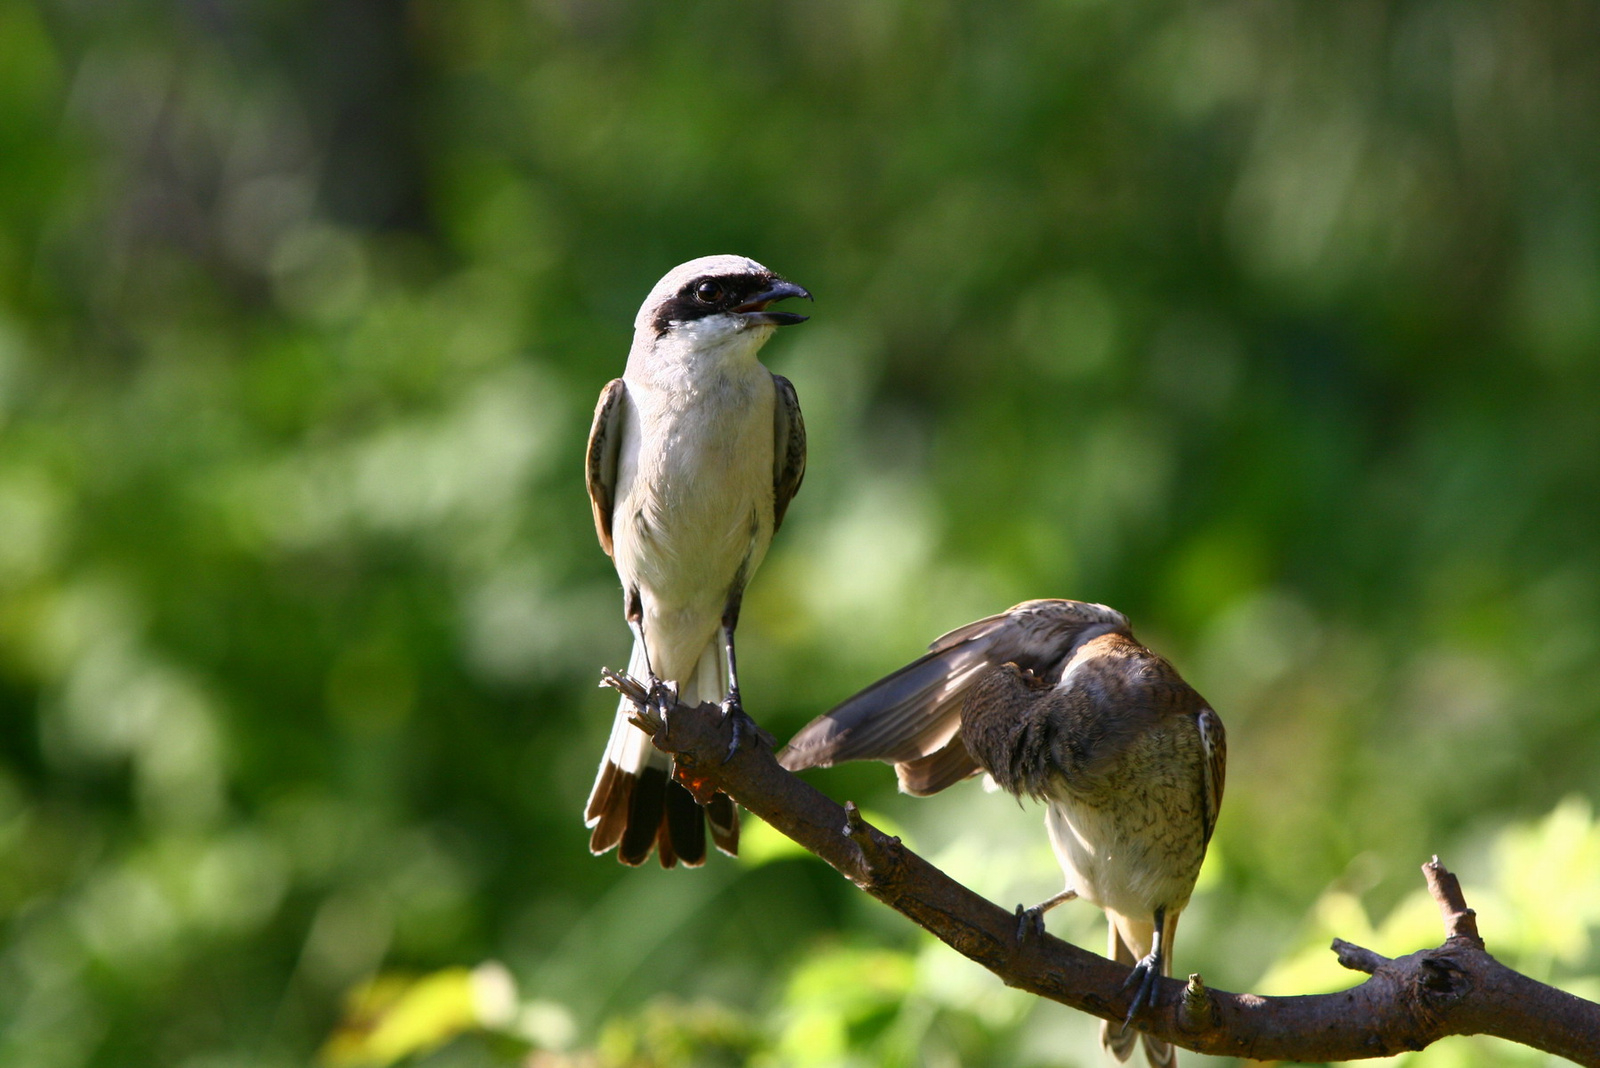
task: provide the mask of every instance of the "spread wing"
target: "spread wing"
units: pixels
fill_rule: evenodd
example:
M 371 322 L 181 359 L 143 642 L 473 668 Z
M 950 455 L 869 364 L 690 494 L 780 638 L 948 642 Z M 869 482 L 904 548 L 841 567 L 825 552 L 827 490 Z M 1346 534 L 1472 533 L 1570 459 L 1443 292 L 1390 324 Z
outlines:
M 932 651 L 871 685 L 802 728 L 778 755 L 779 764 L 790 770 L 829 766 L 848 760 L 874 759 L 901 764 L 929 756 L 942 748 L 958 733 L 962 700 L 975 677 L 989 666 L 987 632 L 979 632 L 970 639 L 945 646 L 937 643 Z M 1003 625 L 1005 617 L 994 617 L 961 629 L 966 632 L 987 622 L 991 631 Z
M 796 392 L 791 382 L 781 375 L 772 374 L 776 389 L 774 471 L 774 533 L 781 525 L 788 506 L 801 484 L 805 473 L 807 442 L 805 428 Z
M 618 378 L 608 383 L 601 393 L 595 412 L 587 447 L 586 480 L 599 542 L 608 556 L 613 553 L 612 520 L 619 451 L 627 402 L 627 394 L 624 379 Z
M 1204 777 L 1205 828 L 1205 840 L 1208 845 L 1218 817 L 1224 788 L 1226 760 L 1226 735 L 1220 718 L 1210 707 L 1204 707 L 1198 715 L 1197 720 L 1205 761 L 1202 769 Z
M 790 770 L 828 766 L 847 760 L 876 759 L 896 764 L 903 789 L 913 793 L 932 793 L 979 769 L 958 738 L 963 704 L 972 685 L 990 667 L 1009 662 L 1051 681 L 1083 636 L 1108 629 L 1125 630 L 1126 619 L 1109 608 L 1070 601 L 1033 601 L 955 629 L 936 640 L 924 656 L 875 683 L 805 726 L 777 756 L 781 765 Z

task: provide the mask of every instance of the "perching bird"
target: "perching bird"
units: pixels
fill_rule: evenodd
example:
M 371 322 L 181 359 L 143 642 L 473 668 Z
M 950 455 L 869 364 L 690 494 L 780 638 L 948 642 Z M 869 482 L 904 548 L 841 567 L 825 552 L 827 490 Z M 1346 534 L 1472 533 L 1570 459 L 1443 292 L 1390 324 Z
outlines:
M 683 702 L 721 701 L 726 714 L 742 716 L 733 640 L 744 588 L 760 563 L 803 477 L 806 452 L 805 430 L 793 385 L 758 362 L 757 354 L 777 326 L 803 322 L 807 316 L 768 309 L 773 302 L 811 294 L 744 256 L 703 257 L 676 267 L 658 282 L 640 308 L 625 373 L 602 390 L 587 446 L 587 484 L 600 543 L 615 564 L 624 592 L 625 613 L 635 640 L 627 671 L 638 679 L 672 682 Z M 707 852 L 702 810 L 688 791 L 670 777 L 670 762 L 629 719 L 634 705 L 622 699 L 585 813 L 595 855 L 617 846 L 622 863 L 638 866 L 657 848 L 662 866 L 703 864 Z M 738 815 L 730 798 L 718 793 L 704 809 L 716 847 L 731 855 L 737 851 Z
M 1030 910 L 1024 922 L 1037 926 L 1047 908 L 1079 896 L 1103 907 L 1109 919 L 1109 958 L 1134 968 L 1126 984 L 1136 991 L 1124 1025 L 1101 1024 L 1101 1042 L 1119 1061 L 1128 1059 L 1135 1036 L 1125 1025 L 1152 1001 L 1159 976 L 1170 974 L 1172 941 L 1178 917 L 1187 904 L 1216 822 L 1223 790 L 1226 754 L 1224 729 L 1218 716 L 1166 661 L 1135 641 L 1126 617 L 1105 606 L 1065 600 L 1034 600 L 952 631 L 934 642 L 928 654 L 862 691 L 802 729 L 778 756 L 790 771 L 864 758 L 894 762 L 903 791 L 930 795 L 982 769 L 1009 792 L 1047 802 L 1046 829 L 1066 878 L 1066 890 Z M 1176 1062 L 1171 1045 L 1145 1036 L 1144 1046 L 1151 1065 L 1164 1068 Z

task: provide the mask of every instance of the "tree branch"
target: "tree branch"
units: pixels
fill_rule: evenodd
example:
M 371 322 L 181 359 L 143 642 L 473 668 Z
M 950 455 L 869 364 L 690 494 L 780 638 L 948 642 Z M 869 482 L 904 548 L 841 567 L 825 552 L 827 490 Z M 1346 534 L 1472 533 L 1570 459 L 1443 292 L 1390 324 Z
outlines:
M 1140 1015 L 1135 1027 L 1184 1048 L 1205 1053 L 1263 1060 L 1334 1061 L 1388 1056 L 1422 1048 L 1447 1035 L 1493 1035 L 1600 1068 L 1600 1007 L 1504 967 L 1487 953 L 1456 879 L 1435 858 L 1422 868 L 1443 915 L 1447 937 L 1441 946 L 1392 959 L 1336 939 L 1332 947 L 1341 964 L 1372 976 L 1358 986 L 1333 994 L 1269 998 L 1210 989 L 1199 978 L 1162 980 L 1154 1007 Z M 727 758 L 733 729 L 714 704 L 689 707 L 659 696 L 653 702 L 636 680 L 606 672 L 602 681 L 635 699 L 639 714 L 635 721 L 677 760 L 679 779 L 699 793 L 719 789 L 832 866 L 868 893 L 900 912 L 1010 985 L 1108 1020 L 1120 1021 L 1128 1009 L 1124 967 L 1047 934 L 1019 938 L 1017 916 L 979 896 L 864 820 L 853 804 L 839 805 L 779 765 L 764 747 L 745 744 Z

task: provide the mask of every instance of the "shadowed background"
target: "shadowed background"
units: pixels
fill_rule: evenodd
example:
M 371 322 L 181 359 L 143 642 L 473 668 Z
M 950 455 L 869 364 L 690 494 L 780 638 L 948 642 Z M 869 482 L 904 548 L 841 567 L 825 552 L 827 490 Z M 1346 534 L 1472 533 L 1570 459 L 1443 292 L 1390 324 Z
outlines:
M 746 599 L 739 650 L 747 707 L 779 739 L 954 626 L 1034 596 L 1113 604 L 1217 706 L 1231 734 L 1228 794 L 1201 886 L 1177 941 L 1176 969 L 1228 989 L 1302 993 L 1349 984 L 1324 948 L 1333 933 L 1393 954 L 1441 939 L 1416 868 L 1433 851 L 1461 873 L 1491 949 L 1531 974 L 1595 997 L 1600 897 L 1600 288 L 1600 15 L 1590 3 L 1057 1 L 996 10 L 966 4 L 507 2 L 0 0 L 0 1063 L 30 1066 L 533 1065 L 1099 1065 L 1093 1021 L 1009 991 L 756 825 L 741 859 L 668 874 L 589 857 L 580 815 L 613 708 L 593 681 L 628 650 L 619 589 L 592 530 L 580 463 L 594 397 L 622 368 L 638 301 L 672 264 L 710 252 L 749 254 L 816 293 L 813 321 L 773 339 L 765 360 L 796 383 L 811 436 L 809 476 Z M 895 797 L 889 769 L 874 765 L 812 775 L 1002 904 L 1060 889 L 1038 813 L 967 783 L 927 803 Z M 1428 1065 L 1543 1063 L 1505 1045 L 1454 1038 L 1414 1059 Z M 1051 929 L 1101 949 L 1100 914 L 1085 904 L 1052 913 Z

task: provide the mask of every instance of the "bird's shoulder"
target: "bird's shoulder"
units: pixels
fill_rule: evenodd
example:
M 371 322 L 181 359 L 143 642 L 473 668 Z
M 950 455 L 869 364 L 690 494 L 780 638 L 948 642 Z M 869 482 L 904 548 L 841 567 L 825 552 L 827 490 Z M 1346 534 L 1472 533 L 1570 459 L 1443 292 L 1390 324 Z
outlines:
M 1124 709 L 1136 708 L 1153 717 L 1196 716 L 1206 704 L 1167 659 L 1147 648 L 1126 632 L 1111 632 L 1097 637 L 1084 644 L 1063 672 L 1063 685 L 1082 691 L 1094 701 Z

